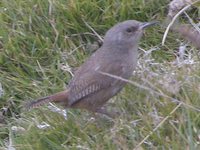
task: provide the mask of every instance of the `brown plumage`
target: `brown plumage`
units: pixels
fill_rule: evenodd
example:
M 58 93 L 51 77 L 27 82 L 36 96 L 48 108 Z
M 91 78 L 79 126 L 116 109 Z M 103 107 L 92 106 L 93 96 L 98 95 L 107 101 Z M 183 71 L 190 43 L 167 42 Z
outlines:
M 75 108 L 86 109 L 90 111 L 104 113 L 102 107 L 109 99 L 115 95 L 122 89 L 125 84 L 125 82 L 115 78 L 105 75 L 99 72 L 103 72 L 115 75 L 127 79 L 130 77 L 137 64 L 138 48 L 138 44 L 143 32 L 143 29 L 152 25 L 156 24 L 156 22 L 143 23 L 133 20 L 129 20 L 120 23 L 111 28 L 106 34 L 104 40 L 102 47 L 97 50 L 85 63 L 81 65 L 74 75 L 66 90 L 47 97 L 41 98 L 28 104 L 26 108 L 32 108 L 37 107 L 45 103 L 50 102 L 61 103 L 64 107 L 69 108 Z

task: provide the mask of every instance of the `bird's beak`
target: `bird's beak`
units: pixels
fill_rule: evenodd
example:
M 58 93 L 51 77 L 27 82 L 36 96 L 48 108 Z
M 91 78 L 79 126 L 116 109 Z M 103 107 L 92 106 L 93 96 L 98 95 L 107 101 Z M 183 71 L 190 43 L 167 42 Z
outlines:
M 142 30 L 148 27 L 159 24 L 159 22 L 157 21 L 154 21 L 150 22 L 145 22 L 140 25 L 140 29 L 142 29 Z

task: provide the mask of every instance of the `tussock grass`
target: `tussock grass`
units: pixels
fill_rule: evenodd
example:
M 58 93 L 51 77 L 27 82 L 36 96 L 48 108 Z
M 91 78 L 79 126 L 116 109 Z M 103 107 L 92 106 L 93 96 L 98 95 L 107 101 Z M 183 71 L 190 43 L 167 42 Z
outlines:
M 97 48 L 97 44 L 98 38 L 84 22 L 93 28 L 99 35 L 103 36 L 107 29 L 118 22 L 129 19 L 134 19 L 142 21 L 155 20 L 161 21 L 165 18 L 168 1 L 158 0 L 141 1 L 139 0 L 106 1 L 72 0 L 51 0 L 47 1 L 29 0 L 25 1 L 19 0 L 12 1 L 2 0 L 0 5 L 0 81 L 4 95 L 0 95 L 0 105 L 1 109 L 0 118 L 4 117 L 4 122 L 1 123 L 0 134 L 0 149 L 13 148 L 21 150 L 38 149 L 36 150 L 77 149 L 133 149 L 137 146 L 141 149 L 199 149 L 199 128 L 200 124 L 199 107 L 199 82 L 200 84 L 199 52 L 194 48 L 190 46 L 180 47 L 181 40 L 176 40 L 177 36 L 170 32 L 165 42 L 166 45 L 162 47 L 161 42 L 164 31 L 165 30 L 159 27 L 148 29 L 145 33 L 140 45 L 140 58 L 138 63 L 138 67 L 129 83 L 124 90 L 110 101 L 109 105 L 114 106 L 121 111 L 121 115 L 117 118 L 113 120 L 99 115 L 95 116 L 85 111 L 77 110 L 69 110 L 67 114 L 67 121 L 61 114 L 53 112 L 45 106 L 28 112 L 22 110 L 21 107 L 24 102 L 62 90 L 65 88 L 71 78 L 70 69 L 78 67 L 85 59 L 91 55 L 93 47 Z M 176 57 L 176 51 L 180 51 L 180 48 L 184 48 L 183 57 Z

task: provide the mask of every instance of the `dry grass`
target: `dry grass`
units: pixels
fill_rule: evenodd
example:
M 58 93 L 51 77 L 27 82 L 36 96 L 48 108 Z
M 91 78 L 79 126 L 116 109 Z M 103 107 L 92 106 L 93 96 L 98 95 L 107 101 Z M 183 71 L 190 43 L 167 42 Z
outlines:
M 158 20 L 162 21 L 165 17 L 165 12 L 168 1 L 159 0 L 139 1 L 124 0 L 120 3 L 116 1 L 95 1 L 91 2 L 87 0 L 79 1 L 50 0 L 48 1 L 24 1 L 20 0 L 12 1 L 2 0 L 0 3 L 1 8 L 0 21 L 0 82 L 2 86 L 0 89 L 0 105 L 2 114 L 0 116 L 5 121 L 0 123 L 0 149 L 15 149 L 24 150 L 35 149 L 40 150 L 81 149 L 196 149 L 200 149 L 200 134 L 199 129 L 200 123 L 199 86 L 200 62 L 198 50 L 193 47 L 173 34 L 169 33 L 165 42 L 165 46 L 161 46 L 161 42 L 164 31 L 164 29 L 157 27 L 147 30 L 140 45 L 140 54 L 137 68 L 131 80 L 125 80 L 129 83 L 122 92 L 109 101 L 109 105 L 112 109 L 113 106 L 122 113 L 119 117 L 113 120 L 99 115 L 95 116 L 85 111 L 77 110 L 68 110 L 67 113 L 61 109 L 50 105 L 52 107 L 42 107 L 29 112 L 22 111 L 21 107 L 24 102 L 62 90 L 71 78 L 73 69 L 81 64 L 91 53 L 90 49 L 94 49 L 98 46 L 95 42 L 99 40 L 104 34 L 107 29 L 117 22 L 129 19 L 134 19 L 142 21 L 154 20 Z

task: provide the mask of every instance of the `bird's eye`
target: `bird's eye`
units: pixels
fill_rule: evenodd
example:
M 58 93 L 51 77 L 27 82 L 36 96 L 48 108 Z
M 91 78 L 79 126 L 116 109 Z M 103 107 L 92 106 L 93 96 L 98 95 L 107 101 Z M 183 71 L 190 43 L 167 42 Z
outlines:
M 132 32 L 131 28 L 127 28 L 126 31 L 126 32 L 131 33 Z
M 136 31 L 137 29 L 137 28 L 133 26 L 134 27 L 130 27 L 126 29 L 127 34 L 128 33 L 132 33 Z

